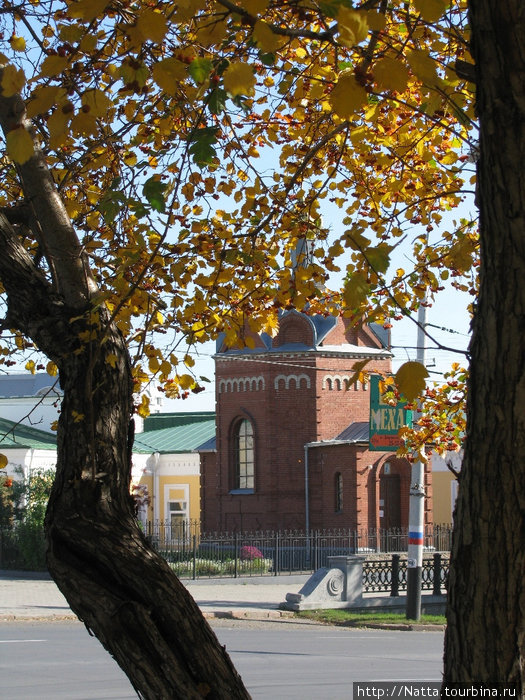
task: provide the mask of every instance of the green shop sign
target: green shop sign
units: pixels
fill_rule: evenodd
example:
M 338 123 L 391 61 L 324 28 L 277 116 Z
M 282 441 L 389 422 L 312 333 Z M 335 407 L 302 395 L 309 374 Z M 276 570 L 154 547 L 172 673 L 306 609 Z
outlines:
M 405 408 L 407 402 L 399 402 L 394 406 L 384 401 L 380 393 L 380 376 L 371 374 L 370 381 L 370 410 L 369 433 L 369 450 L 374 451 L 395 451 L 402 445 L 398 433 L 399 429 L 405 427 L 412 427 L 412 411 Z

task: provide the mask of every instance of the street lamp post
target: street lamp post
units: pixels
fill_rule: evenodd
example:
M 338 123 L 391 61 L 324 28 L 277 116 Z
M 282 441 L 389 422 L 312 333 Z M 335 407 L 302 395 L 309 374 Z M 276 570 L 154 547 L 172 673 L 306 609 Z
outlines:
M 406 615 L 407 619 L 419 620 L 421 615 L 421 597 L 424 530 L 425 464 L 421 459 L 412 464 L 409 506 L 409 527 L 407 569 L 407 592 Z M 426 306 L 420 305 L 418 313 L 417 353 L 417 361 L 425 365 L 425 340 Z

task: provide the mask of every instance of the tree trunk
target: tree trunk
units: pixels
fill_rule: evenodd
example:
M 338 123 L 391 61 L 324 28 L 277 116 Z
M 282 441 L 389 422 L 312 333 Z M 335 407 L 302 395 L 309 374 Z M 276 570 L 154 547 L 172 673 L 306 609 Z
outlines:
M 46 517 L 49 570 L 74 611 L 119 663 L 140 696 L 154 700 L 165 698 L 249 698 L 225 650 L 221 647 L 191 596 L 171 571 L 165 561 L 148 547 L 135 519 L 133 502 L 129 494 L 132 439 L 130 428 L 132 392 L 127 350 L 116 330 L 101 323 L 100 332 L 105 334 L 79 352 L 63 353 L 59 366 L 64 397 L 59 424 L 57 474 Z M 115 368 L 105 361 L 107 353 L 118 357 Z
M 444 678 L 445 683 L 473 682 L 514 684 L 523 696 L 525 681 L 525 239 L 525 7 L 522 0 L 473 0 L 469 1 L 474 59 L 476 63 L 477 98 L 481 132 L 478 170 L 481 258 L 480 294 L 473 324 L 466 446 L 455 516 L 455 529 L 449 587 Z
M 132 384 L 128 352 L 124 342 L 104 307 L 97 310 L 88 305 L 82 313 L 69 307 L 34 263 L 7 219 L 0 212 L 0 277 L 8 298 L 7 327 L 16 328 L 29 337 L 58 366 L 64 394 L 57 437 L 57 471 L 46 517 L 48 569 L 74 612 L 98 638 L 123 669 L 140 697 L 156 700 L 175 698 L 249 698 L 237 672 L 192 598 L 161 557 L 148 546 L 138 526 L 129 489 L 132 445 Z

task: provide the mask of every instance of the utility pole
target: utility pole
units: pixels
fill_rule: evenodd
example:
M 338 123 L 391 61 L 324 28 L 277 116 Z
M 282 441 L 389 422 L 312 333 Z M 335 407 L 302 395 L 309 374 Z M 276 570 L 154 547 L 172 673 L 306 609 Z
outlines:
M 406 619 L 419 620 L 421 615 L 421 597 L 422 575 L 424 532 L 424 510 L 425 490 L 424 486 L 425 472 L 425 464 L 421 459 L 412 464 L 409 506 L 409 527 L 407 573 L 407 592 Z M 417 361 L 425 366 L 425 343 L 426 307 L 422 305 L 418 309 Z

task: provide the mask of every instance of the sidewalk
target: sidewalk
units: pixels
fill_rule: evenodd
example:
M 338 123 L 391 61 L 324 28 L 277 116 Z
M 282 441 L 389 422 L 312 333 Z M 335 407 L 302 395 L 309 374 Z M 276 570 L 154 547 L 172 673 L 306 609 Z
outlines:
M 309 577 L 303 576 L 258 577 L 231 579 L 201 579 L 194 581 L 182 581 L 201 609 L 205 617 L 265 619 L 269 618 L 292 617 L 293 613 L 279 610 L 279 604 L 285 600 L 287 593 L 299 591 Z M 0 620 L 34 620 L 43 619 L 56 620 L 77 619 L 52 579 L 44 573 L 23 572 L 0 570 Z

